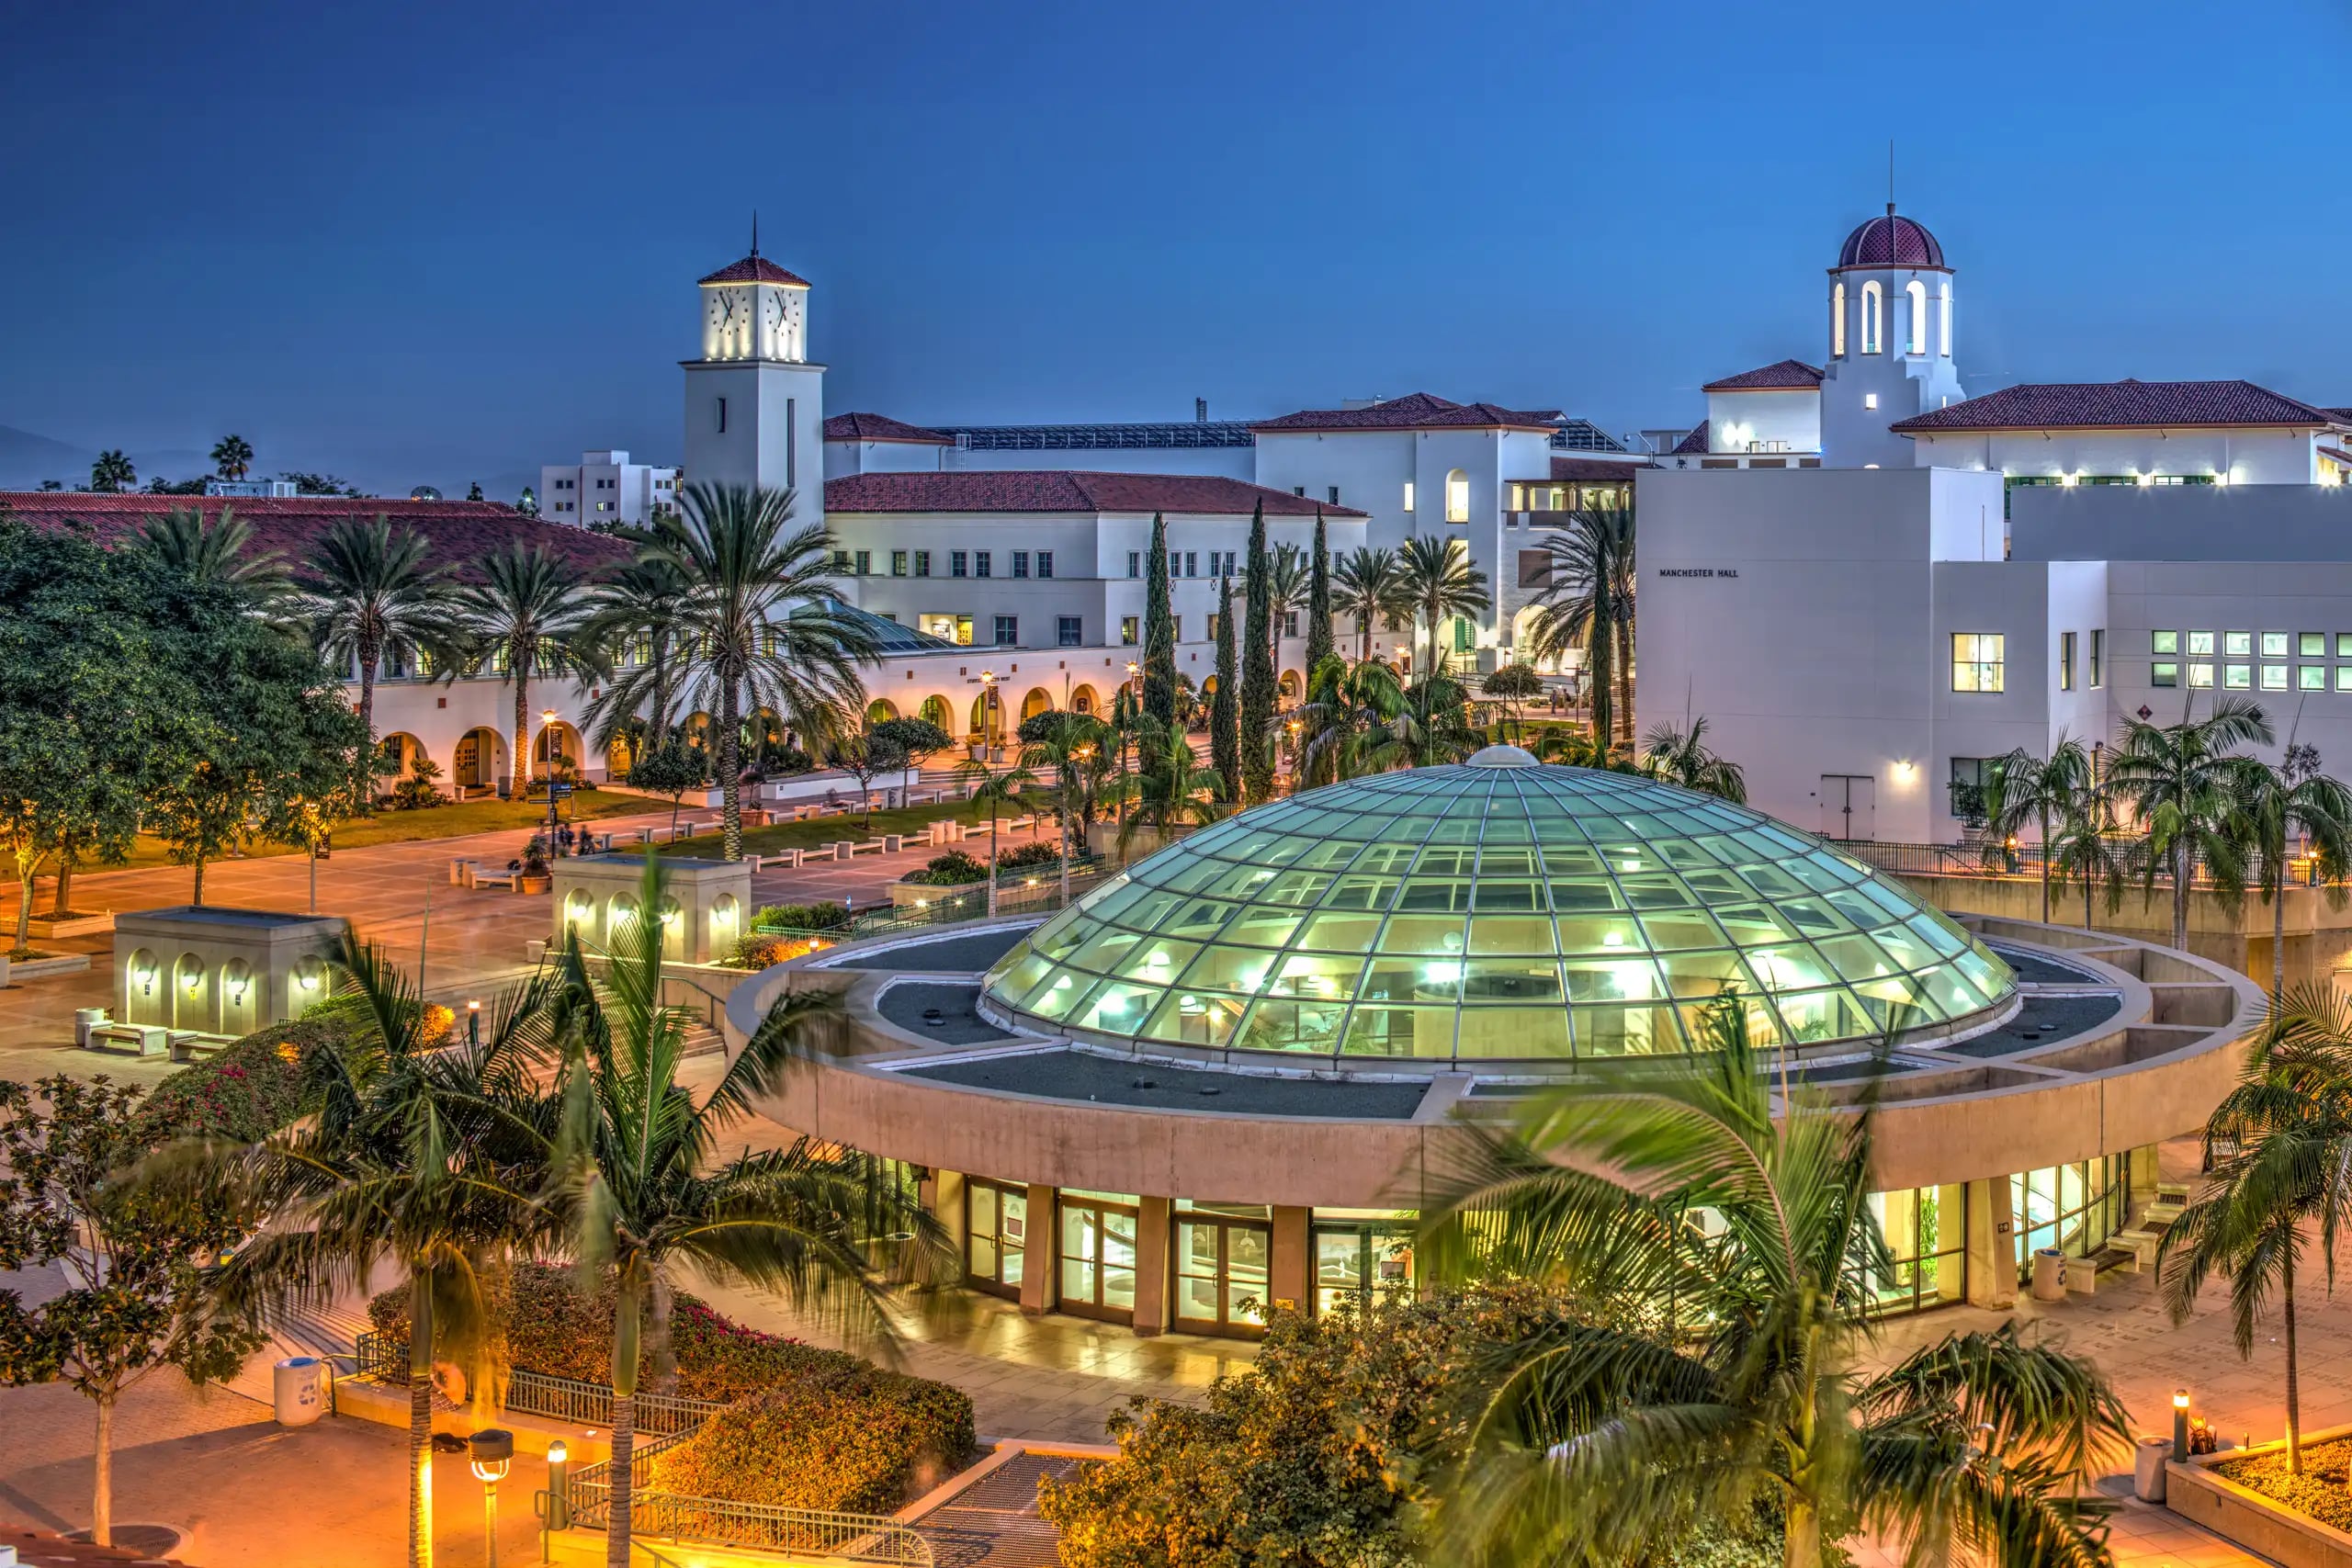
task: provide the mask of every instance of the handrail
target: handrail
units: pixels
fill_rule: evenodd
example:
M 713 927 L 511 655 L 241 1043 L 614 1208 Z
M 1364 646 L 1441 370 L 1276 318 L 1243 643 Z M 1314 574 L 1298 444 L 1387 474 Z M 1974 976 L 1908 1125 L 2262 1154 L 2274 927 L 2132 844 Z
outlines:
M 613 1393 L 610 1387 L 519 1369 L 509 1375 L 504 1404 L 506 1409 L 590 1427 L 609 1428 L 613 1423 Z M 725 1405 L 683 1395 L 641 1393 L 635 1396 L 635 1427 L 650 1434 L 680 1434 L 690 1431 Z M 369 1331 L 358 1335 L 354 1355 L 356 1375 L 404 1383 L 409 1373 L 406 1343 L 392 1341 L 380 1332 Z

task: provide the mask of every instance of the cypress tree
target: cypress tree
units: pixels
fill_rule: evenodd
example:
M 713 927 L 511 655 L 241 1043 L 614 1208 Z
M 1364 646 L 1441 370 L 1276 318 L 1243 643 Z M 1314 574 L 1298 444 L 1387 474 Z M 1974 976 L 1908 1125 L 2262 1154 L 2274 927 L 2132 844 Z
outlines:
M 1142 666 L 1142 699 L 1144 711 L 1164 727 L 1173 727 L 1176 706 L 1175 631 L 1172 610 L 1164 515 L 1156 513 L 1152 528 L 1147 576 L 1147 601 Z
M 1250 800 L 1264 800 L 1272 795 L 1273 771 L 1268 741 L 1278 691 L 1270 642 L 1271 621 L 1270 565 L 1266 547 L 1262 501 L 1254 508 L 1245 567 L 1245 614 L 1241 635 L 1243 660 L 1238 721 L 1238 740 L 1245 793 Z
M 1218 583 L 1216 642 L 1216 687 L 1210 705 L 1211 762 L 1219 776 L 1219 798 L 1229 801 L 1238 798 L 1241 787 L 1240 758 L 1237 731 L 1238 701 L 1235 638 L 1231 610 L 1231 587 L 1229 580 L 1220 575 Z
M 1329 563 L 1324 515 L 1317 507 L 1313 539 L 1307 613 L 1306 671 L 1307 684 L 1311 688 L 1314 671 L 1335 652 L 1331 626 Z

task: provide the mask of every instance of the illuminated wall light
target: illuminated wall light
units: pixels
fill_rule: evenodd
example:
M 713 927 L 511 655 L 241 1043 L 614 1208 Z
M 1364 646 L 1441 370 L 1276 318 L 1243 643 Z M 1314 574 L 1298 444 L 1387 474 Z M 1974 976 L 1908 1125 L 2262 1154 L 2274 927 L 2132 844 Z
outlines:
M 2063 488 L 2074 488 L 2077 486 L 2079 477 L 2076 473 L 2068 472 L 2061 474 L 2060 482 Z
M 2152 485 L 2154 477 L 2153 472 L 2134 475 L 2136 484 L 2141 487 L 2148 487 Z

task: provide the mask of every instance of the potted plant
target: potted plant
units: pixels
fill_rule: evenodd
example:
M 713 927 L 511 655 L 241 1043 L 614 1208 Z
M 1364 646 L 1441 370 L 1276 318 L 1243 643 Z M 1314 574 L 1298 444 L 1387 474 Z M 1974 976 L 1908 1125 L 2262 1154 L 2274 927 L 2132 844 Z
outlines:
M 517 886 L 517 892 L 527 895 L 542 894 L 550 891 L 552 879 L 548 847 L 542 835 L 534 835 L 525 848 Z

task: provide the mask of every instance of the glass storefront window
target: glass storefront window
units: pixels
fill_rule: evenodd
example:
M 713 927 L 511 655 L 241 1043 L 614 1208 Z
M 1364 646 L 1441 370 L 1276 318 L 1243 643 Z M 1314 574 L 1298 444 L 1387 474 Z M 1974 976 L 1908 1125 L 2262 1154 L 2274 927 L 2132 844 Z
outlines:
M 1890 1258 L 1889 1265 L 1874 1277 L 1860 1282 L 1871 1312 L 1893 1315 L 1962 1301 L 1966 1292 L 1966 1213 L 1964 1186 L 1955 1184 L 1869 1194 L 1867 1201 L 1885 1240 Z
M 968 1177 L 965 1185 L 967 1281 L 979 1290 L 1017 1299 L 1023 1278 L 1027 1243 L 1027 1193 L 1025 1188 Z
M 2118 1155 L 2013 1175 L 2010 1183 L 2017 1263 L 2021 1280 L 2029 1279 L 2033 1253 L 2053 1247 L 2069 1258 L 2091 1258 L 2124 1225 L 2130 1201 L 2128 1156 Z
M 1410 1293 L 1414 1283 L 1413 1254 L 1415 1228 L 1410 1216 L 1400 1214 L 1352 1216 L 1326 1211 L 1316 1213 L 1310 1225 L 1315 1259 L 1314 1308 L 1318 1316 L 1335 1312 L 1349 1300 L 1366 1304 L 1386 1295 Z
M 1077 1314 L 1131 1322 L 1135 1309 L 1137 1212 L 1132 1203 L 1065 1193 L 1059 1199 L 1060 1309 Z
M 1265 1221 L 1190 1210 L 1179 1212 L 1174 1223 L 1174 1316 L 1179 1326 L 1204 1332 L 1229 1332 L 1262 1329 L 1270 1286 L 1271 1225 Z

